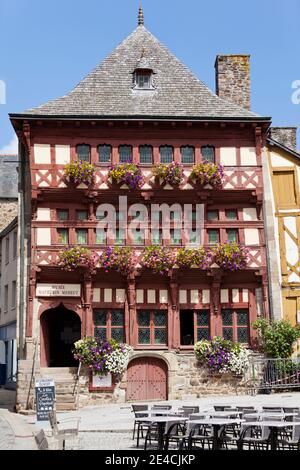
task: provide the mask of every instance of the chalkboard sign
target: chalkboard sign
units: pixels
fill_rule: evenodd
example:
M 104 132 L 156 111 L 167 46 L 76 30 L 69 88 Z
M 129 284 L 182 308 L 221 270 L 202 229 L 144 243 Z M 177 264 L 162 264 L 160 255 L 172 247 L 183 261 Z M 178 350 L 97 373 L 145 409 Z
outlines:
M 55 387 L 54 380 L 50 379 L 41 379 L 36 382 L 35 386 L 36 396 L 36 401 L 37 421 L 48 421 L 48 413 L 54 409 L 55 395 Z

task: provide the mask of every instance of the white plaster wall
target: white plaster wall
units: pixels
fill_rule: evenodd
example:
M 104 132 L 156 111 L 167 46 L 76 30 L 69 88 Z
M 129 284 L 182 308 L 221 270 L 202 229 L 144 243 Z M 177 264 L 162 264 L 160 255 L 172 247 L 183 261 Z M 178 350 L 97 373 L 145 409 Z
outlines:
M 50 221 L 50 208 L 37 208 L 37 221 Z
M 202 292 L 202 302 L 203 304 L 207 304 L 210 303 L 210 290 L 208 289 L 204 289 Z
M 55 158 L 56 164 L 58 164 L 62 165 L 70 163 L 70 146 L 68 145 L 55 145 Z
M 152 304 L 156 303 L 156 291 L 151 289 L 148 289 L 147 292 L 147 301 L 148 303 L 152 303 Z
M 199 302 L 199 294 L 198 290 L 191 290 L 191 303 L 198 304 Z
M 160 303 L 168 303 L 168 291 L 166 290 L 160 290 L 159 293 L 160 299 Z
M 229 293 L 228 289 L 221 289 L 221 303 L 228 303 L 229 299 Z
M 279 154 L 275 152 L 270 152 L 271 158 L 271 163 L 273 167 L 292 167 L 294 166 L 292 162 L 287 159 L 283 157 Z
M 112 289 L 108 288 L 105 288 L 104 291 L 104 302 L 107 303 L 111 303 L 112 301 Z
M 243 217 L 244 221 L 257 221 L 257 212 L 256 208 L 244 208 L 243 211 Z
M 285 237 L 286 259 L 288 263 L 294 266 L 298 261 L 299 257 L 298 250 L 298 246 L 286 231 L 284 235 Z M 297 238 L 297 234 L 296 217 L 284 217 L 284 223 L 285 227 L 291 232 L 291 234 Z M 300 277 L 295 272 L 289 275 L 288 282 L 300 282 Z
M 179 303 L 183 304 L 186 303 L 187 303 L 187 290 L 179 290 Z
M 233 303 L 239 303 L 239 290 L 237 289 L 232 289 L 232 297 Z
M 136 292 L 136 299 L 137 303 L 144 303 L 144 293 L 143 289 L 137 289 Z
M 241 161 L 241 165 L 246 166 L 257 166 L 256 148 L 254 147 L 241 147 L 240 150 Z
M 40 246 L 51 246 L 51 229 L 49 228 L 37 228 L 37 245 Z
M 245 244 L 248 245 L 259 245 L 259 233 L 258 229 L 244 229 L 245 239 Z
M 100 302 L 100 288 L 94 288 L 93 291 L 93 302 Z
M 51 157 L 50 144 L 34 144 L 34 160 L 36 164 L 51 164 Z
M 226 166 L 235 166 L 237 163 L 237 157 L 236 148 L 234 147 L 221 147 L 220 150 L 220 163 Z

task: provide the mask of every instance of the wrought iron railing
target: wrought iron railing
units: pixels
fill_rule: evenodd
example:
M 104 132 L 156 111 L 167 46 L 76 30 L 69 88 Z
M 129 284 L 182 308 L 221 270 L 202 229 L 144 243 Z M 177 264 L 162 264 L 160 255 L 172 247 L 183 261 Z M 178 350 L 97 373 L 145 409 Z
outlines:
M 264 358 L 251 358 L 249 362 L 249 366 L 245 372 L 244 381 L 245 379 L 245 385 L 249 391 L 257 392 L 259 391 L 293 389 L 300 388 L 300 357 L 287 359 L 279 358 L 274 359 Z

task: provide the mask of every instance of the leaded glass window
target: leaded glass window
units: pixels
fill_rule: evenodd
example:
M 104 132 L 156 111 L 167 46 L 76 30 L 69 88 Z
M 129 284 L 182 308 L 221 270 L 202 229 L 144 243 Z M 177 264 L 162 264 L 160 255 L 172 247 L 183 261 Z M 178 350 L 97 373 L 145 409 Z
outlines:
M 197 341 L 204 339 L 208 340 L 210 336 L 209 312 L 209 310 L 199 310 L 201 311 L 196 311 L 196 315 Z
M 138 343 L 148 345 L 167 345 L 167 311 L 163 310 L 141 310 L 137 312 L 138 328 Z
M 132 146 L 128 145 L 120 145 L 119 148 L 119 160 L 121 163 L 132 162 Z
M 160 149 L 160 162 L 163 163 L 167 164 L 172 162 L 173 160 L 173 147 L 171 146 L 161 146 Z
M 103 228 L 97 228 L 96 231 L 96 244 L 103 245 L 101 244 L 106 244 L 107 238 L 107 233 L 105 229 Z
M 232 341 L 243 343 L 248 343 L 249 339 L 249 313 L 248 309 L 223 309 L 222 312 L 223 337 Z
M 171 244 L 174 245 L 181 245 L 181 230 L 179 229 L 172 229 L 170 230 L 171 236 Z
M 76 149 L 77 151 L 77 157 L 79 161 L 90 161 L 90 146 L 85 144 L 80 144 L 82 145 L 77 145 Z
M 67 245 L 69 242 L 69 230 L 64 228 L 61 228 L 57 229 L 57 243 L 60 244 Z
M 216 210 L 211 210 L 207 211 L 207 220 L 211 221 L 218 220 L 219 218 L 219 212 Z
M 181 148 L 181 162 L 184 164 L 194 164 L 195 155 L 195 151 L 194 147 L 188 146 L 184 146 L 182 147 Z
M 227 240 L 231 242 L 238 242 L 238 230 L 236 229 L 228 229 L 226 230 L 227 236 Z
M 211 230 L 206 231 L 208 232 L 208 243 L 211 245 L 217 244 L 219 241 L 219 232 L 220 231 L 211 229 Z
M 153 153 L 152 146 L 144 145 L 139 147 L 140 159 L 140 163 L 143 164 L 152 164 L 153 162 Z
M 226 219 L 231 220 L 236 220 L 238 219 L 237 212 L 238 211 L 230 209 L 225 211 L 225 215 Z
M 76 210 L 76 219 L 79 220 L 87 220 L 88 218 L 88 211 L 86 210 Z
M 87 244 L 88 240 L 88 230 L 86 229 L 76 229 L 76 243 L 79 244 Z
M 215 148 L 211 146 L 204 146 L 201 148 L 202 158 L 203 161 L 207 161 L 211 163 L 215 163 Z
M 57 210 L 57 219 L 63 221 L 68 220 L 69 218 L 69 210 L 65 209 L 61 209 Z
M 116 341 L 121 343 L 125 342 L 124 314 L 124 310 L 116 309 L 95 309 L 93 313 L 94 323 L 94 333 L 95 337 L 102 340 L 109 339 L 115 339 Z
M 99 162 L 102 163 L 110 163 L 111 159 L 111 146 L 109 145 L 100 145 L 98 146 L 98 150 Z

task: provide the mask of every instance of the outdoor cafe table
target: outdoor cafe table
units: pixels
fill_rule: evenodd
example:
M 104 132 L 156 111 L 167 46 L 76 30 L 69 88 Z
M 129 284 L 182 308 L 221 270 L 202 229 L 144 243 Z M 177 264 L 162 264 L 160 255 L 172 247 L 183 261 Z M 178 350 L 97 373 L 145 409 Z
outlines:
M 190 430 L 196 425 L 211 425 L 213 428 L 213 444 L 212 449 L 215 450 L 220 450 L 221 446 L 221 442 L 219 438 L 218 433 L 221 427 L 227 425 L 235 424 L 239 424 L 244 422 L 244 420 L 238 419 L 215 418 L 207 418 L 209 419 L 192 420 L 188 421 L 188 426 Z
M 195 413 L 190 415 L 193 419 L 197 419 L 197 418 L 201 419 L 203 416 L 204 415 L 211 418 L 239 418 L 242 413 L 243 412 L 235 411 L 206 411 L 202 413 Z
M 273 421 L 269 421 L 265 420 L 267 421 L 263 421 L 247 422 L 246 425 L 247 427 L 256 426 L 256 427 L 265 426 L 269 427 L 270 431 L 270 438 L 271 450 L 276 450 L 277 446 L 278 438 L 278 429 L 289 427 L 299 426 L 300 423 L 295 422 Z
M 150 423 L 150 424 L 157 423 L 158 427 L 158 450 L 163 450 L 164 444 L 164 440 L 163 440 L 165 425 L 168 423 L 177 423 L 175 422 L 181 423 L 188 421 L 188 418 L 186 417 L 167 416 L 163 417 L 164 416 L 160 416 L 158 417 L 153 417 L 137 418 L 136 420 L 137 422 Z
M 148 410 L 137 412 L 135 412 L 136 417 L 141 416 L 141 417 L 145 416 L 149 417 L 153 416 L 182 416 L 183 412 L 184 411 L 170 410 L 161 410 L 158 409 L 154 410 Z
M 299 416 L 299 413 L 295 413 L 269 412 L 260 412 L 256 413 L 250 413 L 245 416 L 250 419 L 258 417 L 267 419 L 270 418 L 275 418 L 280 417 L 284 419 L 287 418 L 292 417 Z

